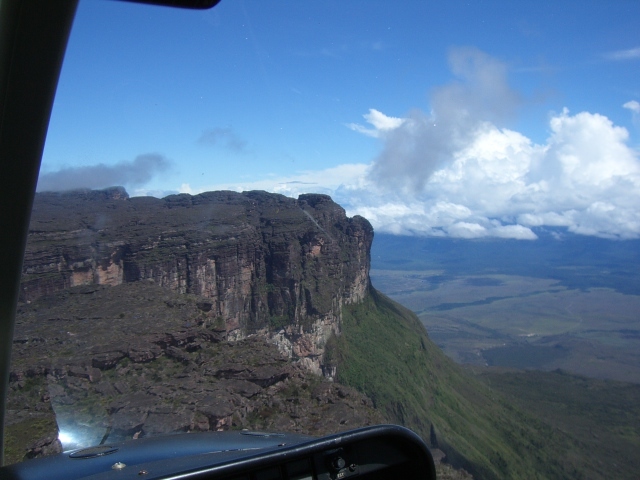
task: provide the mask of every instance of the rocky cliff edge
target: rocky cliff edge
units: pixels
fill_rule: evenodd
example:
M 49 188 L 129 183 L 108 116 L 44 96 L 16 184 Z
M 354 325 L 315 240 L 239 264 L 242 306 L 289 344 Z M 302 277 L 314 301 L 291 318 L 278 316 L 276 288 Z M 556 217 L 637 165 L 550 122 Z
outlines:
M 335 372 L 323 363 L 324 346 L 332 334 L 340 334 L 342 305 L 362 301 L 369 288 L 370 249 L 374 231 L 367 220 L 358 216 L 348 218 L 344 210 L 328 196 L 316 194 L 301 195 L 297 200 L 264 192 L 209 192 L 194 196 L 183 194 L 158 199 L 150 197 L 129 197 L 121 186 L 101 191 L 84 190 L 60 193 L 36 194 L 23 270 L 21 301 L 30 302 L 42 296 L 81 285 L 115 285 L 146 280 L 179 293 L 193 294 L 208 299 L 202 307 L 211 322 L 223 324 L 226 339 L 239 340 L 255 334 L 269 338 L 284 353 L 312 371 L 331 378 Z

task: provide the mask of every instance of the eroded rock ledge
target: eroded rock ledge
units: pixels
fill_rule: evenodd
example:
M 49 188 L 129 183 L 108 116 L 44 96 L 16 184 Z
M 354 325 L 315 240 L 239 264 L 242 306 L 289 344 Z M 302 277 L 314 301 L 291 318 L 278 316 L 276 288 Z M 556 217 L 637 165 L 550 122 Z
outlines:
M 196 431 L 210 431 L 246 428 L 296 432 L 318 435 L 381 422 L 382 418 L 369 399 L 352 389 L 327 380 L 288 360 L 273 343 L 256 334 L 239 341 L 227 341 L 225 327 L 209 315 L 206 299 L 200 296 L 177 294 L 146 280 L 112 287 L 97 285 L 74 287 L 20 306 L 14 339 L 7 421 L 10 461 L 58 453 L 62 447 L 57 437 L 72 434 L 74 440 L 85 445 L 98 444 L 106 436 L 110 442 L 150 435 Z

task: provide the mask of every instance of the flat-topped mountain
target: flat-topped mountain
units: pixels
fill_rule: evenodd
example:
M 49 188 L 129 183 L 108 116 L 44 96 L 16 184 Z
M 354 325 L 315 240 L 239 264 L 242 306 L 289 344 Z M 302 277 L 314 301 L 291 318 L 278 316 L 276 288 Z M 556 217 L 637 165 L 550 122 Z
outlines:
M 184 194 L 158 199 L 150 197 L 130 198 L 121 186 L 101 191 L 84 190 L 60 193 L 36 194 L 23 270 L 21 300 L 25 302 L 72 287 L 86 285 L 115 285 L 146 280 L 179 293 L 193 294 L 209 299 L 205 308 L 210 317 L 223 321 L 228 339 L 240 339 L 256 332 L 275 340 L 281 350 L 316 372 L 322 372 L 324 346 L 331 333 L 339 333 L 342 305 L 362 301 L 369 288 L 370 249 L 374 231 L 367 220 L 358 216 L 349 219 L 342 208 L 325 195 L 301 195 L 297 200 L 264 192 L 211 192 L 193 196 Z M 330 377 L 333 373 L 325 368 L 323 373 Z
M 612 470 L 583 447 L 583 442 L 550 424 L 546 418 L 534 417 L 454 363 L 433 344 L 416 315 L 374 290 L 368 278 L 373 230 L 363 217 L 348 218 L 342 208 L 325 195 L 301 195 L 297 200 L 263 192 L 221 192 L 153 198 L 129 198 L 123 189 L 36 194 L 24 265 L 21 298 L 15 326 L 7 417 L 7 457 L 12 461 L 53 453 L 81 438 L 92 444 L 166 433 L 250 428 L 320 435 L 383 421 L 407 425 L 431 443 L 438 457 L 467 469 L 477 478 L 611 478 Z M 441 478 L 469 478 L 464 471 L 452 472 L 440 464 Z M 637 472 L 629 461 L 615 478 L 632 478 L 624 472 Z

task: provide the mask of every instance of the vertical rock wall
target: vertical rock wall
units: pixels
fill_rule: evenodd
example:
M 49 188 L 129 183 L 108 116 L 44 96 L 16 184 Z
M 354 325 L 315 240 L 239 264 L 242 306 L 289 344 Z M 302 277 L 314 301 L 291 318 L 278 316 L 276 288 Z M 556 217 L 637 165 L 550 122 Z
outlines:
M 363 217 L 348 218 L 342 208 L 325 195 L 301 195 L 297 200 L 263 192 L 210 192 L 195 196 L 181 194 L 160 199 L 148 198 L 129 198 L 121 187 L 102 191 L 84 191 L 37 194 L 23 270 L 21 301 L 27 301 L 71 287 L 90 284 L 113 285 L 147 279 L 179 293 L 196 295 L 210 299 L 213 315 L 223 321 L 230 339 L 240 339 L 255 334 L 271 338 L 284 353 L 320 374 L 325 343 L 332 333 L 340 334 L 342 305 L 362 301 L 369 287 L 370 249 L 374 230 Z

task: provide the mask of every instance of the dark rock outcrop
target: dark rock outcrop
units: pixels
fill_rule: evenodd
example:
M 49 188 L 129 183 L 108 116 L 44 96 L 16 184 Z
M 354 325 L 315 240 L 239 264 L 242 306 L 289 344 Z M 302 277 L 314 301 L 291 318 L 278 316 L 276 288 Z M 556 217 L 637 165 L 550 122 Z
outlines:
M 285 353 L 316 373 L 322 373 L 324 346 L 331 333 L 339 334 L 342 306 L 363 299 L 369 287 L 370 248 L 373 237 L 372 226 L 362 217 L 347 218 L 342 208 L 325 195 L 301 195 L 297 200 L 264 192 L 209 192 L 194 196 L 182 194 L 159 199 L 147 197 L 129 198 L 124 190 L 118 187 L 101 191 L 77 191 L 62 193 L 41 193 L 36 195 L 24 264 L 21 300 L 27 302 L 77 286 L 84 286 L 89 294 L 96 285 L 116 285 L 146 280 L 179 293 L 197 295 L 202 298 L 198 306 L 210 319 L 219 321 L 227 339 L 241 339 L 256 333 L 272 340 Z M 125 353 L 123 349 L 102 352 L 94 357 L 96 368 L 106 366 L 124 355 L 152 360 L 158 356 L 158 349 L 142 350 L 130 342 Z M 197 349 L 197 339 L 184 340 Z
M 110 286 L 77 287 L 21 305 L 18 315 L 13 352 L 7 419 L 13 460 L 46 455 L 61 451 L 58 436 L 71 434 L 85 445 L 100 443 L 105 436 L 111 441 L 159 434 L 239 428 L 279 430 L 317 435 L 381 422 L 382 418 L 369 399 L 355 390 L 331 382 L 288 360 L 272 342 L 258 335 L 252 335 L 242 340 L 227 341 L 225 331 L 198 305 L 205 300 L 201 297 L 174 293 L 151 282 L 144 281 Z

